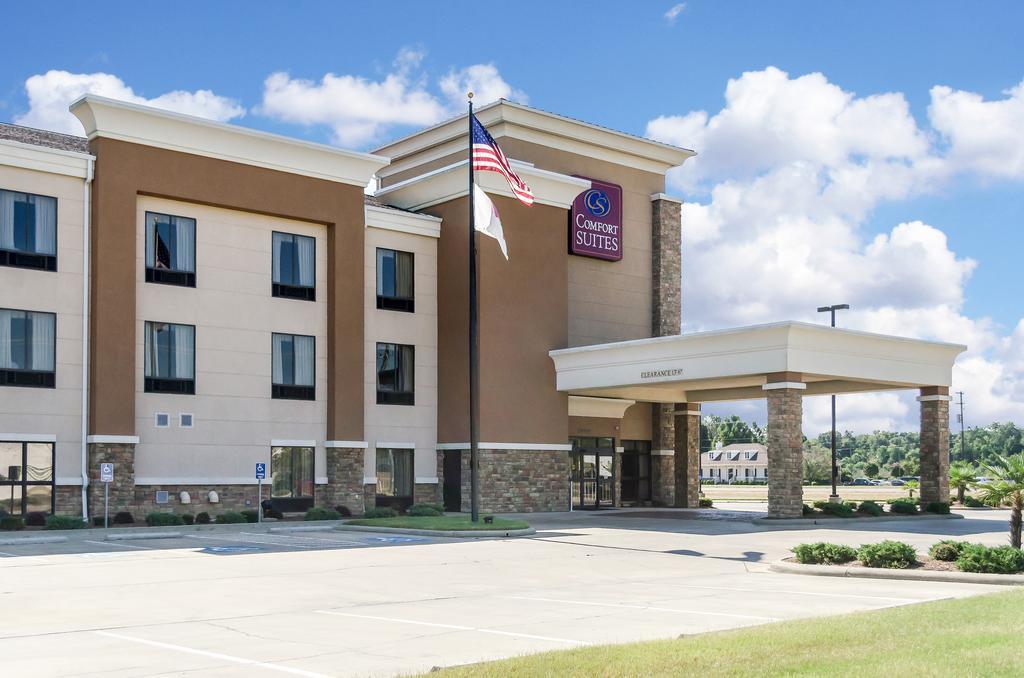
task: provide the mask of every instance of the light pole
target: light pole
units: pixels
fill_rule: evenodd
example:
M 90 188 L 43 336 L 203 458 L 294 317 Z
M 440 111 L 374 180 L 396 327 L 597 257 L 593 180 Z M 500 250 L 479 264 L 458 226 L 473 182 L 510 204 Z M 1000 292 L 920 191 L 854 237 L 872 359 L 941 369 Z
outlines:
M 839 498 L 837 491 L 838 474 L 836 428 L 836 397 L 833 393 L 831 397 L 831 468 L 832 492 L 830 497 L 830 501 L 837 502 Z M 847 310 L 851 307 L 847 304 L 838 304 L 836 305 L 818 307 L 817 312 L 830 312 L 831 327 L 836 327 L 836 310 Z

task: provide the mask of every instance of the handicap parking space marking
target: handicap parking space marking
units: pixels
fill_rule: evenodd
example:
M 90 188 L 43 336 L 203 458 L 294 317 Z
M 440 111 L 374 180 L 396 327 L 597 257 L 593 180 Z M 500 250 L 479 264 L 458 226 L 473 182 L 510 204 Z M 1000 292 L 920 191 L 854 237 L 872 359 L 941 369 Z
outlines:
M 367 541 L 379 543 L 391 544 L 425 542 L 429 540 L 423 537 L 393 536 L 374 536 L 372 537 L 366 537 Z
M 222 555 L 227 555 L 241 553 L 248 553 L 266 550 L 262 547 L 258 546 L 230 545 L 224 546 L 207 546 L 198 551 L 204 553 Z

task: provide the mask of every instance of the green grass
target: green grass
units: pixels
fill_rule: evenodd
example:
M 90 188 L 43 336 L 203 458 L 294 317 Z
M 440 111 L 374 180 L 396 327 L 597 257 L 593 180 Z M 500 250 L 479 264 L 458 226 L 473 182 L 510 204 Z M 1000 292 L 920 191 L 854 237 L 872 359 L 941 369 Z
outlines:
M 937 676 L 961 675 L 984 676 L 1024 676 L 1024 589 L 1003 593 L 824 618 L 770 624 L 752 628 L 704 634 L 673 640 L 601 646 L 541 654 L 450 669 L 429 674 L 433 676 L 474 676 L 504 678 L 520 676 L 700 676 Z
M 515 530 L 528 528 L 529 524 L 523 521 L 507 520 L 495 518 L 492 524 L 484 523 L 482 519 L 477 523 L 473 523 L 469 517 L 457 516 L 424 516 L 420 517 L 408 516 L 401 516 L 393 518 L 359 519 L 349 521 L 345 524 L 352 525 L 380 527 L 409 528 L 431 530 L 462 531 L 487 530 Z

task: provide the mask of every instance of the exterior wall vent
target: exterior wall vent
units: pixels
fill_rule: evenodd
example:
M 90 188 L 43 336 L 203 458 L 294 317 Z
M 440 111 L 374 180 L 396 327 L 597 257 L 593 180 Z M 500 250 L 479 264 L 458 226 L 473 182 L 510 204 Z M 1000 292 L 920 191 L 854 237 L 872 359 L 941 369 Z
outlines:
M 180 413 L 179 418 L 179 426 L 182 428 L 193 428 L 193 414 L 189 413 Z
M 157 412 L 155 415 L 155 426 L 158 428 L 165 428 L 169 427 L 169 414 L 167 413 Z
M 167 504 L 169 501 L 169 492 L 165 490 L 160 490 L 155 492 L 155 503 L 160 504 Z

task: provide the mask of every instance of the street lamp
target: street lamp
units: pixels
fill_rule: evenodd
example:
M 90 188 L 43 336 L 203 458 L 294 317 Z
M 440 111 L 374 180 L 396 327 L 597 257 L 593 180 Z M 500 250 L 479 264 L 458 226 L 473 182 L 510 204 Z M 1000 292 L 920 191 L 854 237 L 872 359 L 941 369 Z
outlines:
M 839 498 L 837 491 L 838 471 L 836 440 L 836 397 L 833 393 L 831 397 L 831 456 L 832 470 L 831 475 L 832 483 L 832 493 L 830 497 L 830 501 L 838 502 Z M 838 304 L 836 305 L 818 307 L 817 311 L 820 313 L 826 312 L 830 313 L 831 327 L 836 327 L 836 310 L 847 310 L 851 307 L 847 304 Z

